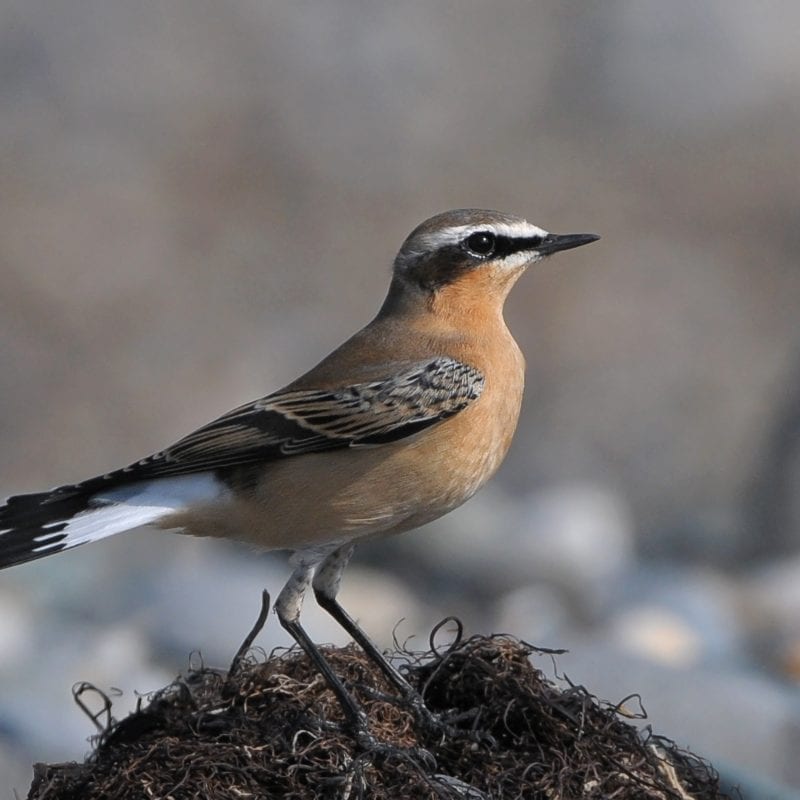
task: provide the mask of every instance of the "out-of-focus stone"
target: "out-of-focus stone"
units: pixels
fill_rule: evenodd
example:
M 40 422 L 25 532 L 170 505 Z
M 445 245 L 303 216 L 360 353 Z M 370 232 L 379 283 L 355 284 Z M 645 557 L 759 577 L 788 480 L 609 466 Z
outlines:
M 21 798 L 27 796 L 28 789 L 32 778 L 32 762 L 29 758 L 29 754 L 20 752 L 18 748 L 4 742 L 0 732 L 0 779 L 2 779 L 2 788 L 5 797 Z
M 263 589 L 269 590 L 273 602 L 288 577 L 290 570 L 284 559 L 261 557 L 244 558 L 232 549 L 211 546 L 207 551 L 197 550 L 192 558 L 170 564 L 162 573 L 158 582 L 153 585 L 148 607 L 144 612 L 147 628 L 154 640 L 154 649 L 182 667 L 192 652 L 199 653 L 209 666 L 227 667 L 258 614 Z M 289 643 L 271 613 L 256 644 L 267 649 Z
M 420 601 L 404 584 L 380 571 L 363 567 L 354 564 L 346 571 L 338 598 L 342 604 L 374 641 L 382 647 L 391 647 L 394 632 L 402 645 L 405 637 L 427 635 L 428 631 L 424 629 L 425 610 Z
M 745 581 L 746 612 L 751 619 L 759 619 L 764 624 L 783 628 L 800 632 L 800 556 L 787 558 L 759 568 Z
M 578 604 L 591 609 L 604 600 L 609 582 L 631 566 L 634 553 L 634 534 L 628 509 L 619 497 L 599 487 L 572 484 L 532 494 L 517 502 L 494 487 L 437 524 L 431 535 L 416 537 L 416 545 L 424 550 L 424 558 L 435 563 L 446 575 L 477 588 L 485 595 L 496 596 L 534 581 L 544 581 L 566 589 Z
M 112 713 L 117 718 L 123 717 L 136 706 L 137 693 L 153 691 L 162 687 L 174 677 L 174 673 L 160 668 L 152 662 L 146 638 L 133 626 L 117 626 L 112 630 L 86 626 L 49 626 L 37 633 L 39 658 L 27 662 L 25 671 L 3 674 L 4 693 L 0 701 L 0 715 L 15 745 L 31 761 L 55 761 L 81 758 L 88 750 L 87 738 L 96 733 L 94 726 L 76 706 L 71 693 L 72 687 L 85 681 L 108 693 L 113 702 Z M 99 710 L 103 705 L 91 691 L 84 698 L 93 710 Z
M 517 525 L 510 531 L 513 541 L 507 549 L 532 566 L 532 576 L 561 584 L 578 592 L 602 593 L 602 587 L 632 565 L 634 557 L 634 538 L 633 521 L 626 503 L 620 496 L 599 486 L 574 484 L 562 486 L 530 495 L 517 508 Z
M 502 596 L 497 603 L 494 631 L 499 632 L 507 632 L 534 645 L 557 648 L 563 646 L 566 641 L 565 632 L 570 629 L 571 615 L 565 604 L 565 598 L 553 588 L 543 583 L 536 583 L 515 589 Z
M 673 666 L 688 666 L 700 660 L 703 649 L 703 644 L 698 630 L 673 610 L 657 606 L 644 606 L 625 610 L 616 616 L 610 626 L 612 641 L 618 642 L 627 651 L 660 663 Z
M 0 591 L 0 676 L 6 670 L 17 668 L 31 657 L 34 643 L 33 624 L 33 618 L 25 596 L 13 591 Z
M 800 557 L 793 557 L 760 567 L 746 579 L 740 596 L 742 617 L 751 639 L 751 656 L 757 661 L 779 671 L 791 680 L 800 681 Z
M 612 640 L 630 653 L 665 664 L 686 666 L 702 663 L 727 663 L 741 656 L 742 634 L 738 619 L 737 594 L 734 582 L 721 573 L 690 568 L 642 566 L 629 574 L 626 580 L 616 587 L 616 606 L 607 625 Z

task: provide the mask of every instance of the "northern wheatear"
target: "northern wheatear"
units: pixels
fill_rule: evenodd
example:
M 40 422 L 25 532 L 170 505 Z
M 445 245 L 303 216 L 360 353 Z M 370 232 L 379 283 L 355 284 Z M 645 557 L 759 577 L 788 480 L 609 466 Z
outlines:
M 493 211 L 468 209 L 446 212 L 424 222 L 409 235 L 397 255 L 387 297 L 376 318 L 307 373 L 279 391 L 231 411 L 164 450 L 114 472 L 45 492 L 11 497 L 0 509 L 0 567 L 18 564 L 144 525 L 195 535 L 241 540 L 265 549 L 292 550 L 294 571 L 275 602 L 278 619 L 324 673 L 352 723 L 363 726 L 360 710 L 298 622 L 304 593 L 311 584 L 319 602 L 379 664 L 389 680 L 408 697 L 414 692 L 336 601 L 341 575 L 358 539 L 411 530 L 444 514 L 466 501 L 494 474 L 506 454 L 518 421 L 524 382 L 524 358 L 502 319 L 506 294 L 526 268 L 551 253 L 587 244 L 599 238 L 592 234 L 554 235 L 517 217 Z

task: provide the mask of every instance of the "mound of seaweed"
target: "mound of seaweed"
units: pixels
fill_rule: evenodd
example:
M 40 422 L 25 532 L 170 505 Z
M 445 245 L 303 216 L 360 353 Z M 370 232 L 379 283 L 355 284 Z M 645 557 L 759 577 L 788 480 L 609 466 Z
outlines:
M 554 655 L 505 635 L 462 637 L 459 622 L 448 618 L 434 630 L 427 653 L 394 652 L 392 658 L 444 724 L 439 730 L 424 726 L 393 695 L 377 668 L 354 646 L 323 651 L 368 715 L 371 731 L 381 746 L 361 750 L 347 731 L 336 699 L 303 654 L 295 650 L 275 652 L 261 661 L 241 650 L 228 673 L 199 666 L 152 696 L 137 711 L 119 722 L 111 721 L 97 738 L 94 752 L 84 764 L 36 765 L 28 800 L 138 800 L 145 798 L 237 800 L 244 798 L 362 798 L 396 800 L 431 798 L 542 798 L 691 799 L 723 797 L 713 768 L 668 740 L 636 727 L 622 704 L 614 706 L 598 701 L 590 692 L 563 679 L 553 683 L 533 664 L 544 659 L 550 665 Z M 436 633 L 447 623 L 456 625 L 456 639 L 445 649 L 436 649 Z

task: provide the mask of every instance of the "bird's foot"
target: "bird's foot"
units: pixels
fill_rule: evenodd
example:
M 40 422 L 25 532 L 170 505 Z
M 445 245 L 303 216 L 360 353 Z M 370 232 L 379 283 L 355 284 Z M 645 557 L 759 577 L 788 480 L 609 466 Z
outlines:
M 438 736 L 443 738 L 452 734 L 454 730 L 444 719 L 442 715 L 434 712 L 429 709 L 425 703 L 423 697 L 416 691 L 403 699 L 413 714 L 417 724 L 426 734 Z
M 351 732 L 355 740 L 357 747 L 361 754 L 358 758 L 370 760 L 374 759 L 413 762 L 430 772 L 438 768 L 436 759 L 430 751 L 420 746 L 400 746 L 379 739 L 371 732 L 368 726 L 365 725 L 356 729 L 351 728 Z

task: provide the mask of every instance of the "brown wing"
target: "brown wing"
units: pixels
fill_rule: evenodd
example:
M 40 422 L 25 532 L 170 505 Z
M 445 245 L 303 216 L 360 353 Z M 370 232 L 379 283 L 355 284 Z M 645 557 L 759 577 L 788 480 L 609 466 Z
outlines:
M 261 463 L 301 454 L 348 447 L 377 446 L 401 440 L 460 412 L 481 395 L 485 379 L 478 369 L 452 359 L 443 357 L 388 368 L 389 377 L 330 390 L 282 391 L 232 411 L 180 440 L 174 446 L 122 469 L 72 485 L 61 486 L 47 492 L 14 496 L 0 507 L 0 566 L 21 562 L 45 554 L 36 537 L 56 535 L 76 515 L 90 507 L 93 497 L 108 490 L 135 482 Z M 49 553 L 60 541 L 51 540 Z
M 458 413 L 479 397 L 484 387 L 484 375 L 475 368 L 447 356 L 395 367 L 390 377 L 329 390 L 281 391 L 234 410 L 185 437 L 171 447 L 124 469 L 124 480 L 145 480 L 161 476 L 185 474 L 234 467 L 307 453 L 349 447 L 386 444 L 405 438 Z M 123 479 L 123 470 L 113 476 Z

